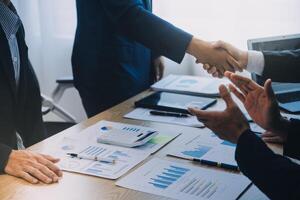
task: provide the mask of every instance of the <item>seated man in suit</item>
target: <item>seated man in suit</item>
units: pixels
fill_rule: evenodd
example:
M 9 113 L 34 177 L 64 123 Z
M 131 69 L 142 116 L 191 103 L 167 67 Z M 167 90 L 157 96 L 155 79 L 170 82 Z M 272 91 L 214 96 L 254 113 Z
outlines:
M 158 77 L 161 78 L 163 66 L 160 61 L 160 56 L 165 56 L 174 61 L 180 64 L 186 52 L 195 57 L 201 62 L 224 67 L 228 70 L 232 68 L 227 60 L 232 59 L 225 50 L 215 48 L 208 42 L 197 39 L 190 34 L 176 27 L 153 14 L 152 13 L 152 0 L 76 0 L 78 22 L 73 50 L 72 61 L 73 73 L 75 86 L 79 92 L 85 109 L 89 117 L 99 113 L 106 109 L 115 105 L 144 90 L 148 89 L 155 79 L 154 73 L 155 69 L 160 68 Z
M 273 153 L 261 139 L 251 130 L 247 120 L 239 108 L 232 99 L 230 93 L 223 84 L 220 88 L 220 95 L 225 100 L 227 107 L 224 111 L 216 112 L 203 111 L 191 108 L 190 111 L 194 115 L 221 138 L 237 144 L 235 155 L 240 170 L 271 199 L 300 199 L 300 166 L 287 158 Z M 300 121 L 292 119 L 288 120 L 281 116 L 274 93 L 271 86 L 271 80 L 268 79 L 263 88 L 250 79 L 228 72 L 224 73 L 236 86 L 230 85 L 230 89 L 243 103 L 249 114 L 256 123 L 266 130 L 271 132 L 281 138 L 284 143 L 284 154 L 293 158 L 300 159 L 300 147 L 299 149 L 300 136 L 299 132 L 300 128 Z M 235 88 L 238 87 L 240 91 Z
M 59 160 L 50 156 L 39 154 L 26 150 L 22 150 L 25 146 L 27 147 L 45 138 L 45 131 L 43 125 L 41 110 L 41 97 L 38 82 L 32 67 L 28 58 L 28 52 L 24 37 L 24 30 L 21 21 L 18 16 L 15 9 L 9 0 L 0 0 L 0 98 L 0 174 L 6 173 L 10 175 L 22 178 L 31 183 L 36 183 L 40 182 L 49 183 L 57 182 L 62 173 L 55 164 Z

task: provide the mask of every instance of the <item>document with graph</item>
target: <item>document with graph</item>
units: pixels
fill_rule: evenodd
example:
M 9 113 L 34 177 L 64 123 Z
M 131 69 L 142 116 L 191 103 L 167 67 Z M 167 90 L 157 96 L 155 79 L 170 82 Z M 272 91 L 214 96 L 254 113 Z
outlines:
M 111 179 L 117 179 L 149 156 L 149 154 L 139 151 L 132 149 L 112 146 L 103 144 L 79 142 L 75 140 L 68 138 L 64 138 L 62 142 L 58 145 L 59 151 L 53 154 L 62 160 L 57 164 L 62 170 L 84 174 Z M 111 159 L 116 162 L 111 163 L 86 159 L 82 159 L 74 157 L 69 156 L 68 153 L 78 154 L 82 157 L 99 157 L 107 159 Z
M 103 120 L 85 129 L 78 134 L 74 134 L 67 137 L 79 141 L 85 141 L 88 143 L 97 143 L 98 141 L 99 136 L 104 133 L 108 130 L 114 129 L 120 131 L 134 134 L 138 131 L 139 132 L 145 131 L 143 132 L 152 131 L 157 131 L 158 133 L 157 135 L 145 144 L 134 148 L 131 148 L 137 150 L 144 152 L 142 153 L 152 154 L 156 152 L 163 147 L 180 135 L 180 132 L 170 131 L 167 129 L 153 129 L 145 126 L 141 126 L 123 123 L 114 122 Z
M 195 95 L 211 97 L 219 97 L 219 89 L 218 89 L 221 84 L 227 84 L 230 82 L 226 79 L 217 79 L 209 77 L 190 76 L 186 75 L 174 75 L 172 74 L 152 85 L 151 88 L 156 91 L 161 91 L 179 93 L 184 94 Z
M 235 153 L 236 145 L 234 144 L 220 139 L 208 129 L 204 129 L 202 133 L 197 135 L 194 137 L 184 140 L 180 141 L 176 146 L 177 147 L 169 151 L 168 155 L 181 158 L 188 159 L 201 159 L 206 160 L 237 166 L 237 164 L 234 157 Z
M 169 161 L 157 158 L 155 158 L 120 180 L 116 182 L 116 185 L 127 188 L 139 191 L 163 196 L 175 199 L 204 200 L 236 199 L 245 189 L 250 183 L 249 179 L 242 175 L 207 169 Z

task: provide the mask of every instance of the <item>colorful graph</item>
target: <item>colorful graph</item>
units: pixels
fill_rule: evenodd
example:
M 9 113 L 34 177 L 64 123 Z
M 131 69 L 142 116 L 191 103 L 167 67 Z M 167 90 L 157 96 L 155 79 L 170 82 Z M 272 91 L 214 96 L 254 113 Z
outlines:
M 198 147 L 193 150 L 185 151 L 182 152 L 182 154 L 195 158 L 201 158 L 203 156 L 213 148 L 211 147 L 200 145 Z
M 151 179 L 149 183 L 150 184 L 157 188 L 161 189 L 165 189 L 167 188 L 174 183 L 178 181 L 181 177 L 187 173 L 190 169 L 179 167 L 172 165 L 170 165 L 170 166 L 166 168 L 158 175 L 155 176 L 157 177 L 151 178 Z

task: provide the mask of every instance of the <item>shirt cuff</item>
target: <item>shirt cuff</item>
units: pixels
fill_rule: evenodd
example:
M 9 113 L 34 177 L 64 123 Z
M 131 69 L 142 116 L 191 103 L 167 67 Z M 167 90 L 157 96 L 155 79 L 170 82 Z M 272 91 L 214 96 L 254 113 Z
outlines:
M 248 58 L 247 71 L 251 72 L 256 73 L 256 74 L 261 76 L 263 73 L 265 62 L 263 53 L 258 51 L 248 51 Z
M 4 170 L 8 161 L 10 153 L 12 152 L 12 149 L 8 146 L 0 143 L 0 174 L 3 174 L 4 172 Z

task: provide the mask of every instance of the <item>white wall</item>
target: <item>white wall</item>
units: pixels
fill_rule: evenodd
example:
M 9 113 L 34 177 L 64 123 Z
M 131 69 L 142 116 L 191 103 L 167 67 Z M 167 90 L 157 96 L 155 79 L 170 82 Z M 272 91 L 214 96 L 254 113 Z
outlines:
M 300 11 L 299 13 L 300 4 L 300 0 L 214 0 L 154 0 L 154 12 L 168 21 L 173 23 L 200 38 L 207 40 L 213 41 L 221 39 L 229 42 L 243 49 L 247 48 L 246 44 L 247 39 L 254 38 L 286 34 L 300 33 Z M 181 71 L 194 74 L 203 74 L 200 67 L 195 65 L 188 67 L 188 71 L 182 68 L 187 68 L 186 64 L 192 63 L 185 60 L 182 67 L 168 61 L 168 68 L 167 72 Z
M 246 40 L 250 38 L 262 37 L 275 35 L 300 33 L 300 0 L 228 0 L 224 1 L 220 0 L 153 0 L 154 4 L 154 12 L 158 15 L 200 38 L 207 40 L 216 40 L 221 39 L 232 43 L 241 48 L 246 49 Z M 26 37 L 30 51 L 30 57 L 38 76 L 43 94 L 50 95 L 54 88 L 56 78 L 71 75 L 71 53 L 76 25 L 76 21 L 75 0 L 13 0 L 17 7 L 24 23 L 27 35 Z M 194 65 L 194 59 L 187 55 L 181 65 L 168 60 L 166 73 L 205 75 L 200 65 Z M 76 116 L 77 120 L 80 121 L 86 118 L 81 103 L 77 90 L 73 89 L 66 93 L 61 103 L 63 107 Z

